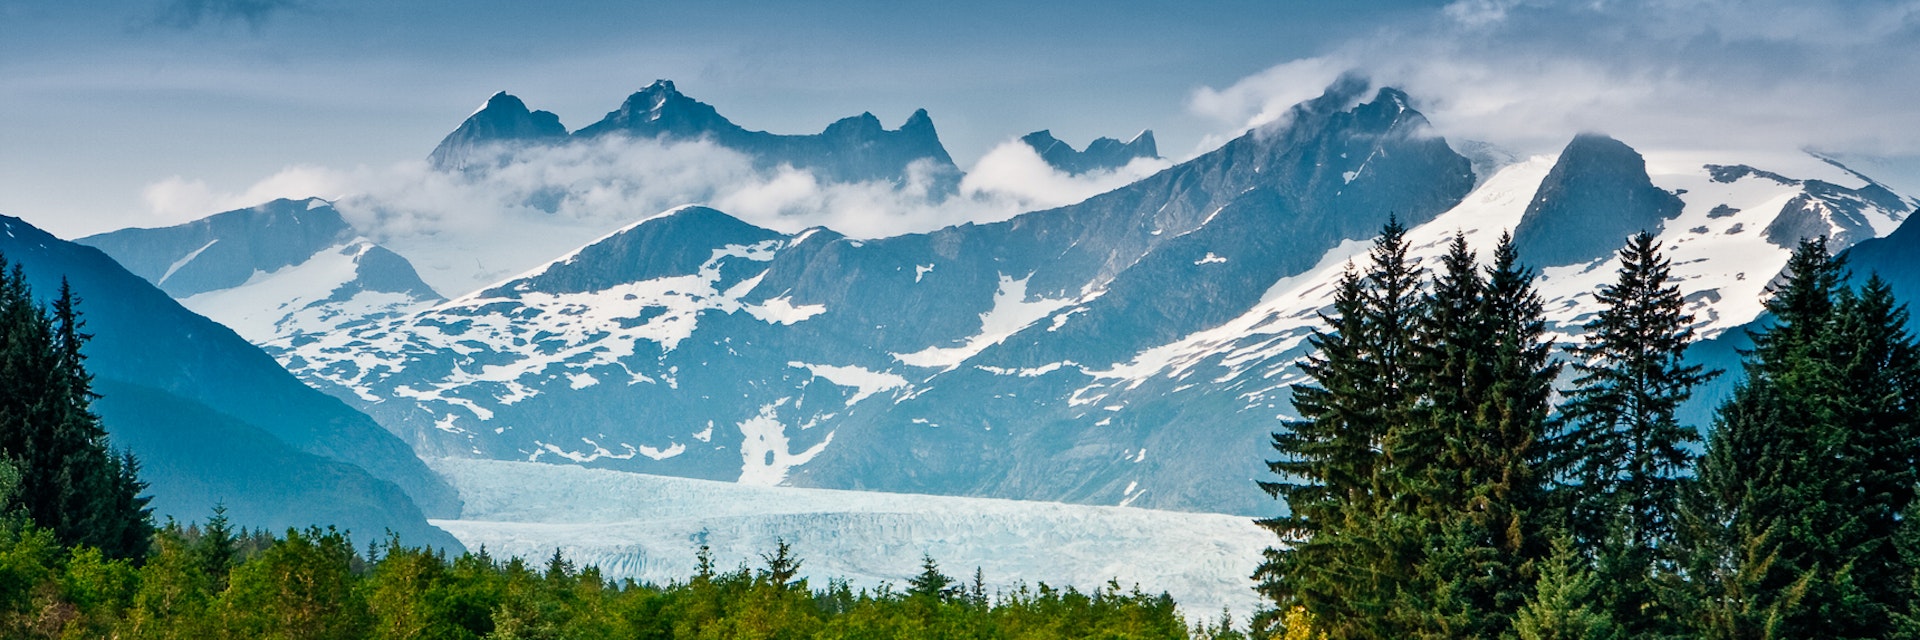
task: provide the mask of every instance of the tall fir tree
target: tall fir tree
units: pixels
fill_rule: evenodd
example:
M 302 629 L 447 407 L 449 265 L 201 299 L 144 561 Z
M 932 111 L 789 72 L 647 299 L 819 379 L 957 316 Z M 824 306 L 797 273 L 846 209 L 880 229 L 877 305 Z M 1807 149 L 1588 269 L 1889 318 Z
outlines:
M 1477 410 L 1481 432 L 1465 445 L 1476 452 L 1475 492 L 1467 505 L 1468 519 L 1487 534 L 1492 560 L 1483 564 L 1473 587 L 1485 596 L 1487 609 L 1494 614 L 1495 631 L 1505 633 L 1505 620 L 1525 602 L 1534 578 L 1533 563 L 1549 555 L 1552 524 L 1545 505 L 1546 430 L 1555 379 L 1561 366 L 1552 358 L 1552 343 L 1546 336 L 1543 302 L 1534 287 L 1536 274 L 1521 263 L 1511 236 L 1504 233 L 1496 248 L 1488 276 L 1487 313 L 1491 342 L 1488 349 L 1492 383 Z
M 1672 573 L 1671 553 L 1681 487 L 1692 460 L 1690 445 L 1700 440 L 1695 430 L 1679 422 L 1676 415 L 1695 387 L 1718 373 L 1686 362 L 1685 352 L 1694 340 L 1693 321 L 1653 233 L 1640 232 L 1620 250 L 1617 280 L 1594 293 L 1601 310 L 1586 326 L 1585 343 L 1574 349 L 1576 374 L 1562 406 L 1554 446 L 1554 468 L 1571 538 L 1598 566 L 1598 602 L 1631 637 L 1674 632 L 1675 614 L 1656 598 L 1658 574 Z
M 64 544 L 94 546 L 112 558 L 139 558 L 145 554 L 153 532 L 144 483 L 138 479 L 138 463 L 131 455 L 117 454 L 108 448 L 105 429 L 90 407 L 93 400 L 92 377 L 85 371 L 83 349 L 87 338 L 71 287 L 63 280 L 59 295 L 47 308 L 37 303 L 20 265 L 9 268 L 0 256 L 0 451 L 21 470 L 20 487 L 9 503 Z
M 1920 358 L 1905 328 L 1906 314 L 1876 277 L 1857 291 L 1845 288 L 1844 264 L 1829 254 L 1823 239 L 1804 241 L 1789 260 L 1787 275 L 1767 304 L 1776 324 L 1756 339 L 1743 382 L 1722 408 L 1699 471 L 1696 541 L 1690 543 L 1692 582 L 1705 586 L 1705 596 L 1725 596 L 1726 584 L 1713 585 L 1709 567 L 1729 565 L 1728 558 L 1753 557 L 1749 610 L 1777 610 L 1780 637 L 1879 638 L 1893 634 L 1896 615 L 1912 607 L 1905 579 L 1911 572 L 1897 545 L 1903 518 L 1913 498 L 1913 465 L 1920 447 L 1915 388 L 1920 385 Z
M 1279 536 L 1281 545 L 1270 549 L 1256 573 L 1260 591 L 1276 606 L 1274 612 L 1298 612 L 1296 619 L 1314 620 L 1315 632 L 1329 638 L 1398 637 L 1405 622 L 1390 614 L 1411 569 L 1401 558 L 1398 531 L 1404 521 L 1394 516 L 1392 490 L 1380 468 L 1388 460 L 1380 453 L 1387 433 L 1407 420 L 1412 401 L 1409 374 L 1414 320 L 1418 312 L 1421 272 L 1408 258 L 1404 227 L 1392 220 L 1374 241 L 1365 275 L 1350 269 L 1342 278 L 1324 328 L 1310 338 L 1316 354 L 1301 366 L 1315 382 L 1294 387 L 1294 404 L 1302 419 L 1292 422 L 1289 431 L 1273 434 L 1273 446 L 1280 456 L 1268 466 L 1281 480 L 1260 482 L 1262 489 L 1287 504 L 1288 514 L 1260 522 Z
M 1440 604 L 1452 610 L 1445 637 L 1500 637 L 1510 634 L 1514 616 L 1532 595 L 1537 562 L 1548 556 L 1552 522 L 1545 504 L 1545 439 L 1553 381 L 1559 372 L 1544 330 L 1543 305 L 1533 286 L 1534 272 L 1523 266 L 1509 236 L 1503 235 L 1486 270 L 1484 295 L 1467 325 L 1477 327 L 1478 338 L 1463 349 L 1479 377 L 1468 383 L 1460 429 L 1443 438 L 1449 472 L 1458 479 L 1459 500 L 1437 524 L 1443 533 L 1431 547 L 1426 567 L 1438 589 Z M 1449 394 L 1450 379 L 1442 379 L 1428 395 L 1424 405 Z

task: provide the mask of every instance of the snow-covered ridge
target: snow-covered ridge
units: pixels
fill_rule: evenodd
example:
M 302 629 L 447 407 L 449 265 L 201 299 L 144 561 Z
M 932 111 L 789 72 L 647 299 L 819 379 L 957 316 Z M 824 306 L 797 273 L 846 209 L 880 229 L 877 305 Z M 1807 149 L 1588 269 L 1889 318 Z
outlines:
M 580 563 L 598 566 L 610 576 L 662 583 L 692 576 L 696 549 L 707 543 L 722 567 L 755 562 L 780 539 L 792 543 L 812 584 L 823 585 L 828 578 L 845 578 L 858 588 L 889 582 L 897 587 L 919 571 L 921 554 L 932 555 L 950 575 L 969 577 L 978 566 L 991 589 L 1003 590 L 1021 582 L 1092 589 L 1112 580 L 1172 595 L 1191 620 L 1210 619 L 1225 607 L 1242 620 L 1260 604 L 1249 576 L 1274 537 L 1245 517 L 1040 502 L 753 486 L 532 463 L 439 459 L 428 462 L 458 488 L 466 505 L 461 519 L 433 521 L 472 548 L 484 547 L 497 556 L 545 557 L 557 548 Z
M 196 294 L 180 300 L 182 306 L 222 323 L 255 344 L 299 341 L 310 336 L 332 334 L 347 326 L 385 317 L 399 316 L 431 306 L 434 301 L 415 294 L 387 291 L 372 291 L 353 287 L 362 277 L 361 260 L 378 247 L 362 237 L 319 251 L 306 261 L 269 272 L 256 270 L 246 282 L 237 286 Z M 217 243 L 217 239 L 186 256 L 167 271 L 167 277 Z
M 1851 172 L 1809 156 L 1774 156 L 1765 159 L 1815 177 L 1782 182 L 1774 172 L 1749 173 L 1730 180 L 1694 154 L 1646 153 L 1650 177 L 1657 186 L 1679 195 L 1686 208 L 1656 232 L 1674 266 L 1675 281 L 1689 301 L 1700 337 L 1708 338 L 1751 321 L 1761 313 L 1765 287 L 1784 265 L 1791 248 L 1775 244 L 1762 231 L 1796 201 L 1831 221 L 1826 200 L 1809 199 L 1804 180 L 1822 180 L 1848 188 L 1866 188 L 1867 182 Z M 1337 281 L 1348 266 L 1365 260 L 1366 241 L 1351 241 L 1328 253 L 1312 271 L 1278 280 L 1258 306 L 1231 321 L 1143 352 L 1132 361 L 1092 375 L 1135 387 L 1154 375 L 1183 380 L 1204 364 L 1218 368 L 1216 382 L 1235 380 L 1257 369 L 1269 378 L 1286 369 L 1268 389 L 1273 392 L 1302 379 L 1292 367 L 1311 331 L 1319 326 L 1318 313 L 1330 306 Z M 1456 232 L 1464 236 L 1485 263 L 1500 234 L 1515 229 L 1556 157 L 1538 156 L 1503 167 L 1453 209 L 1408 231 L 1411 258 L 1424 265 L 1435 265 Z M 1617 257 L 1588 264 L 1543 266 L 1537 285 L 1544 300 L 1550 329 L 1560 341 L 1574 341 L 1593 312 L 1592 292 L 1615 278 Z M 1888 234 L 1904 219 L 1904 213 L 1865 205 L 1864 221 L 1869 237 Z M 1824 228 L 1837 237 L 1844 229 L 1833 221 Z

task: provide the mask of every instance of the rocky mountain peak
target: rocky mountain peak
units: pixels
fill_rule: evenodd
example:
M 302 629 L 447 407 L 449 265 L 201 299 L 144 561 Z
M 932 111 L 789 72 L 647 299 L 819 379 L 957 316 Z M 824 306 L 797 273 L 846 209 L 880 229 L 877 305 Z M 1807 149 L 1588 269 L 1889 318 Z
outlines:
M 509 143 L 538 143 L 564 139 L 568 133 L 556 115 L 550 112 L 530 110 L 522 100 L 501 90 L 492 96 L 454 131 L 444 138 L 429 157 L 430 164 L 441 170 L 463 170 L 487 165 L 486 157 L 489 147 Z
M 1561 153 L 1557 162 L 1540 185 L 1514 233 L 1514 242 L 1528 261 L 1538 264 L 1578 264 L 1608 257 L 1623 244 L 1626 237 L 1641 231 L 1658 232 L 1666 221 L 1679 213 L 1684 205 L 1679 197 L 1652 184 L 1643 156 L 1628 145 L 1603 134 L 1585 133 L 1575 136 Z

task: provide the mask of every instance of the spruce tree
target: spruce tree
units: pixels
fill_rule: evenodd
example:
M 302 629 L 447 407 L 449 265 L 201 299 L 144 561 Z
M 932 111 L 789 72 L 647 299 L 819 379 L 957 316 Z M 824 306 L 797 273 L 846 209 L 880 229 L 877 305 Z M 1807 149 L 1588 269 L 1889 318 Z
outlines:
M 1389 221 L 1374 243 L 1365 275 L 1349 269 L 1336 292 L 1331 314 L 1322 315 L 1328 326 L 1309 339 L 1316 352 L 1301 367 L 1315 382 L 1294 386 L 1294 406 L 1302 418 L 1289 424 L 1289 431 L 1273 434 L 1273 446 L 1281 455 L 1268 466 L 1281 480 L 1260 482 L 1261 488 L 1287 504 L 1288 514 L 1260 522 L 1279 536 L 1281 546 L 1270 549 L 1256 574 L 1261 592 L 1282 612 L 1300 611 L 1327 638 L 1404 636 L 1391 611 L 1412 570 L 1404 555 L 1406 520 L 1394 513 L 1392 489 L 1380 467 L 1388 461 L 1380 454 L 1387 433 L 1407 421 L 1412 402 L 1409 371 L 1414 320 L 1418 312 L 1421 271 L 1408 259 L 1404 226 Z M 1255 624 L 1268 627 L 1275 621 L 1263 618 Z
M 1694 582 L 1707 584 L 1706 595 L 1725 594 L 1725 581 L 1715 590 L 1708 567 L 1729 565 L 1729 558 L 1754 557 L 1750 610 L 1779 609 L 1781 637 L 1888 637 L 1896 615 L 1912 607 L 1905 577 L 1912 574 L 1897 545 L 1902 516 L 1913 500 L 1913 466 L 1920 443 L 1914 408 L 1920 397 L 1920 357 L 1905 329 L 1906 314 L 1876 277 L 1858 291 L 1843 288 L 1844 268 L 1819 239 L 1803 242 L 1790 259 L 1787 275 L 1767 304 L 1775 325 L 1756 338 L 1744 381 L 1722 408 L 1699 471 L 1698 531 L 1689 549 Z M 1782 607 L 1790 593 L 1795 607 Z
M 21 471 L 20 489 L 7 503 L 40 527 L 50 530 L 62 544 L 93 546 L 113 558 L 142 558 L 148 548 L 153 529 L 137 461 L 130 455 L 115 453 L 108 448 L 105 429 L 90 408 L 93 400 L 92 378 L 84 366 L 83 346 L 87 339 L 72 288 L 63 280 L 59 295 L 47 309 L 37 303 L 19 264 L 9 268 L 0 256 L 0 451 Z
M 1469 444 L 1478 448 L 1475 493 L 1468 505 L 1469 519 L 1484 527 L 1495 555 L 1478 577 L 1500 630 L 1504 628 L 1502 621 L 1525 602 L 1533 574 L 1530 565 L 1549 554 L 1548 535 L 1553 523 L 1546 513 L 1546 431 L 1554 380 L 1560 371 L 1545 333 L 1544 305 L 1534 286 L 1535 272 L 1521 264 L 1510 234 L 1502 234 L 1488 276 L 1491 386 L 1477 409 L 1482 435 Z
M 1686 362 L 1685 351 L 1695 338 L 1679 287 L 1671 282 L 1670 266 L 1653 234 L 1642 231 L 1619 251 L 1618 279 L 1594 293 L 1601 310 L 1587 325 L 1584 344 L 1574 349 L 1576 374 L 1563 405 L 1555 440 L 1555 467 L 1573 541 L 1598 562 L 1600 602 L 1631 636 L 1671 630 L 1671 613 L 1657 603 L 1653 586 L 1657 571 L 1671 571 L 1671 550 L 1681 486 L 1692 459 L 1689 444 L 1699 441 L 1698 434 L 1675 417 L 1695 386 L 1716 375 Z

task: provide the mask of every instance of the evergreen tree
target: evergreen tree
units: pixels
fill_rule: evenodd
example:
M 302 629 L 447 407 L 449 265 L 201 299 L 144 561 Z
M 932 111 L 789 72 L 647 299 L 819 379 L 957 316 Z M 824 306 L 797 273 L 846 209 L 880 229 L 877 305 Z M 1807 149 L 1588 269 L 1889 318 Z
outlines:
M 1514 626 L 1520 640 L 1605 640 L 1615 637 L 1616 627 L 1605 606 L 1597 606 L 1594 597 L 1601 586 L 1569 538 L 1561 537 L 1554 540 L 1552 553 L 1541 566 L 1533 595 L 1515 617 Z
M 77 307 L 79 301 L 65 281 L 49 309 L 37 304 L 20 265 L 9 268 L 0 257 L 0 450 L 22 472 L 19 490 L 8 503 L 39 526 L 51 530 L 61 543 L 94 546 L 114 558 L 141 558 L 147 550 L 153 530 L 144 483 L 138 479 L 139 464 L 130 456 L 108 450 L 105 429 L 90 407 L 95 397 L 91 387 L 92 377 L 84 368 L 83 346 L 87 339 Z
M 1487 318 L 1491 343 L 1487 349 L 1491 384 L 1477 407 L 1479 433 L 1462 443 L 1472 454 L 1471 493 L 1467 506 L 1467 520 L 1485 540 L 1489 558 L 1473 572 L 1463 575 L 1462 590 L 1476 595 L 1489 615 L 1486 632 L 1504 634 L 1507 623 L 1531 593 L 1533 563 L 1549 554 L 1548 533 L 1554 524 L 1547 515 L 1544 471 L 1547 419 L 1559 364 L 1553 361 L 1551 342 L 1545 337 L 1544 305 L 1534 287 L 1535 273 L 1521 264 L 1510 235 L 1502 234 L 1488 273 Z
M 923 554 L 921 573 L 908 579 L 907 595 L 936 601 L 941 600 L 951 593 L 955 583 L 954 579 L 941 573 L 937 564 L 930 554 Z
M 1620 249 L 1617 281 L 1598 290 L 1594 298 L 1603 307 L 1586 326 L 1585 344 L 1574 349 L 1576 374 L 1563 405 L 1555 441 L 1555 467 L 1573 541 L 1597 560 L 1600 580 L 1596 596 L 1630 636 L 1671 631 L 1671 615 L 1654 599 L 1655 572 L 1670 569 L 1681 484 L 1692 459 L 1689 444 L 1699 440 L 1697 433 L 1675 417 L 1695 386 L 1717 374 L 1686 363 L 1685 352 L 1695 336 L 1678 286 L 1671 282 L 1670 266 L 1653 234 L 1642 231 Z
M 1310 339 L 1317 352 L 1301 366 L 1316 384 L 1294 386 L 1294 405 L 1301 418 L 1272 439 L 1279 457 L 1268 466 L 1281 480 L 1259 483 L 1263 490 L 1287 503 L 1288 514 L 1260 522 L 1279 536 L 1282 546 L 1270 549 L 1256 574 L 1262 592 L 1276 605 L 1274 612 L 1303 611 L 1328 638 L 1403 636 L 1408 622 L 1395 616 L 1395 604 L 1413 578 L 1409 553 L 1419 550 L 1418 527 L 1394 510 L 1392 488 L 1381 468 L 1390 460 L 1381 454 L 1388 433 L 1408 421 L 1413 401 L 1410 370 L 1415 320 L 1419 312 L 1421 271 L 1408 259 L 1404 227 L 1393 221 L 1386 225 L 1372 247 L 1365 275 L 1349 270 L 1342 278 L 1327 325 Z M 1271 627 L 1273 612 L 1255 623 Z
M 236 542 L 230 522 L 226 515 L 226 508 L 223 502 L 215 505 L 199 538 L 193 546 L 193 553 L 202 570 L 213 581 L 216 590 L 225 588 L 230 570 L 238 560 Z
M 1767 304 L 1776 324 L 1756 338 L 1744 381 L 1722 408 L 1699 471 L 1698 531 L 1689 545 L 1691 576 L 1703 597 L 1723 597 L 1729 586 L 1710 569 L 1745 556 L 1751 569 L 1748 611 L 1778 611 L 1781 637 L 1888 637 L 1896 615 L 1911 608 L 1911 591 L 1904 587 L 1911 570 L 1898 551 L 1901 520 L 1913 498 L 1913 464 L 1920 446 L 1915 414 L 1920 358 L 1905 329 L 1906 314 L 1876 277 L 1857 292 L 1843 288 L 1844 266 L 1827 253 L 1824 240 L 1804 241 L 1789 261 L 1788 273 Z

